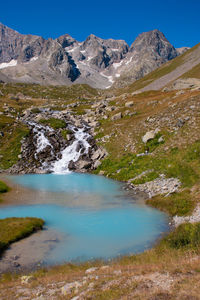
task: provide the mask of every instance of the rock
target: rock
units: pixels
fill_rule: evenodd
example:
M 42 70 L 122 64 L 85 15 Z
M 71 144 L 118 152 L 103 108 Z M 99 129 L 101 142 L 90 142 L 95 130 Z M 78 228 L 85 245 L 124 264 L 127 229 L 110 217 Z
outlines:
M 14 261 L 13 264 L 13 266 L 18 268 L 18 267 L 22 266 L 16 261 Z
M 176 96 L 177 96 L 181 95 L 185 93 L 186 92 L 182 90 L 178 90 L 180 91 L 176 92 Z
M 20 258 L 20 256 L 16 255 L 14 257 L 13 255 L 13 260 L 16 260 Z
M 94 169 L 97 169 L 101 164 L 102 163 L 98 160 L 94 163 L 94 167 L 93 165 Z
M 103 158 L 105 156 L 105 152 L 101 149 L 99 147 L 99 149 L 95 151 L 93 155 L 91 157 L 92 160 L 95 160 Z
M 68 165 L 68 169 L 71 170 L 75 170 L 76 168 L 74 161 L 71 160 Z
M 108 106 L 107 108 L 106 106 L 106 111 L 110 112 L 115 110 L 117 108 L 114 106 Z
M 79 168 L 80 170 L 83 169 L 89 169 L 91 166 L 91 161 L 80 160 L 75 164 L 78 170 Z
M 71 134 L 67 134 L 66 137 L 66 138 L 69 142 L 72 138 L 72 135 Z
M 158 140 L 159 144 L 160 143 L 164 142 L 164 139 L 162 135 Z
M 20 93 L 17 93 L 16 97 L 20 99 L 24 99 L 25 97 L 22 93 L 18 92 Z
M 115 121 L 113 120 L 118 120 L 122 118 L 122 113 L 120 112 L 116 114 L 111 117 L 111 120 Z
M 101 176 L 105 175 L 105 171 L 101 170 L 100 172 L 99 170 L 99 175 L 101 175 Z
M 21 283 L 23 284 L 27 284 L 33 281 L 34 280 L 36 279 L 32 276 L 22 276 L 21 279 Z
M 78 290 L 78 288 L 82 287 L 82 284 L 80 282 L 76 281 L 75 282 L 69 283 L 68 283 L 64 286 L 61 288 L 61 291 L 62 295 L 66 296 L 70 294 L 71 294 L 74 289 L 77 290 Z
M 95 122 L 91 122 L 90 125 L 90 126 L 96 128 L 94 127 L 99 127 L 100 125 L 101 124 L 97 121 L 93 121 Z
M 169 88 L 165 87 L 162 89 L 162 92 L 168 92 L 169 90 Z
M 134 102 L 132 101 L 127 102 L 125 103 L 125 107 L 129 108 L 133 106 Z
M 176 122 L 176 127 L 180 127 L 179 128 L 183 127 L 183 126 L 185 123 L 185 121 L 181 119 L 178 119 L 177 124 Z
M 165 177 L 162 173 L 158 178 L 152 181 L 144 183 L 145 184 L 138 184 L 137 186 L 133 186 L 133 188 L 142 192 L 144 192 L 148 194 L 149 198 L 153 198 L 152 197 L 160 194 L 164 194 L 167 196 L 173 193 L 178 191 L 179 187 L 181 186 L 181 182 L 176 178 L 165 178 Z
M 124 116 L 129 116 L 130 112 L 130 110 L 127 110 L 124 112 Z
M 143 143 L 146 143 L 150 140 L 154 139 L 156 135 L 155 131 L 150 131 L 146 133 L 142 138 Z
M 88 269 L 85 271 L 85 274 L 89 274 L 93 273 L 97 270 L 99 269 L 97 267 L 93 267 Z
M 111 268 L 107 265 L 103 266 L 99 269 L 102 270 L 107 270 Z
M 77 146 L 76 147 L 76 152 L 79 152 L 80 150 L 83 146 L 81 142 L 78 142 Z
M 200 86 L 200 79 L 194 78 L 184 78 L 182 79 L 178 79 L 175 81 L 173 83 L 170 87 L 170 89 L 175 90 L 181 90 L 191 88 L 199 88 Z
M 120 270 L 115 270 L 113 273 L 116 275 L 121 275 L 122 273 L 122 271 Z

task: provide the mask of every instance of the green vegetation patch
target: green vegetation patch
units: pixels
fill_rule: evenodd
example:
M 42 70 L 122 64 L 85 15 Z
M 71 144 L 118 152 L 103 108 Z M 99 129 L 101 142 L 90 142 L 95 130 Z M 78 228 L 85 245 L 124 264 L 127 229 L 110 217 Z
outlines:
M 114 158 L 110 156 L 106 158 L 95 172 L 95 173 L 99 174 L 99 171 L 104 171 L 105 175 L 118 180 L 125 181 L 133 178 L 133 183 L 138 184 L 153 180 L 158 177 L 159 174 L 165 174 L 168 178 L 172 177 L 177 178 L 181 181 L 183 187 L 190 187 L 197 183 L 200 177 L 200 158 L 198 154 L 200 151 L 200 142 L 197 142 L 184 149 L 173 148 L 169 153 L 162 151 L 158 153 L 141 156 L 139 156 L 130 153 L 126 154 L 119 158 Z M 157 142 L 153 141 L 151 145 L 152 149 L 157 146 Z M 140 179 L 135 178 L 144 172 L 148 172 L 139 178 Z
M 0 118 L 0 130 L 2 131 L 8 127 L 10 127 L 10 125 L 13 125 L 15 120 L 12 118 L 7 116 L 1 115 Z
M 41 112 L 39 108 L 34 108 L 30 111 L 32 112 L 30 113 L 37 114 Z
M 138 184 L 142 184 L 147 182 L 152 181 L 159 177 L 159 173 L 155 171 L 151 171 L 153 172 L 148 172 L 148 173 L 143 175 L 139 178 L 136 178 L 136 179 L 131 182 L 136 185 Z
M 43 228 L 44 222 L 42 219 L 34 218 L 8 218 L 0 220 L 0 254 L 4 250 L 12 243 L 28 236 L 34 232 Z
M 179 249 L 183 248 L 187 248 L 195 250 L 199 248 L 200 244 L 200 223 L 190 224 L 192 223 L 185 223 L 187 224 L 182 224 L 166 237 L 165 237 L 161 243 L 161 245 L 166 245 L 171 248 Z
M 5 193 L 9 191 L 9 187 L 2 181 L 0 181 L 0 193 Z
M 152 152 L 158 147 L 162 144 L 164 144 L 164 139 L 160 141 L 159 139 L 163 136 L 162 135 L 160 132 L 156 134 L 155 138 L 148 141 L 144 147 L 144 151 L 148 150 L 148 152 Z
M 2 133 L 3 131 L 3 136 L 0 137 L 0 168 L 5 169 L 7 169 L 15 164 L 19 159 L 18 157 L 21 152 L 21 139 L 29 135 L 29 128 L 25 125 L 21 123 L 14 123 L 13 119 L 12 118 L 4 117 L 0 117 L 0 126 Z
M 156 196 L 146 201 L 147 204 L 163 211 L 166 212 L 172 216 L 178 215 L 179 216 L 183 216 L 191 214 L 194 209 L 195 205 L 195 203 L 192 198 L 190 191 L 188 189 L 179 193 L 175 193 L 167 197 L 160 196 Z
M 62 135 L 64 139 L 67 139 L 67 135 L 70 134 L 72 134 L 72 131 L 68 129 L 63 129 L 61 132 Z
M 95 139 L 99 139 L 104 137 L 105 133 L 103 132 L 98 132 L 94 137 Z
M 97 90 L 85 84 L 80 85 L 80 84 L 69 86 L 71 87 L 63 86 L 44 86 L 37 84 L 15 83 L 9 83 L 5 85 L 4 84 L 0 84 L 0 89 L 5 96 L 14 95 L 15 97 L 19 93 L 27 97 L 35 98 L 50 99 L 66 100 L 70 100 L 78 98 L 81 100 L 96 96 L 99 94 Z
M 53 128 L 54 129 L 58 129 L 67 127 L 66 126 L 66 122 L 62 120 L 54 118 L 49 118 L 51 119 L 41 119 L 40 122 L 42 124 L 47 125 Z

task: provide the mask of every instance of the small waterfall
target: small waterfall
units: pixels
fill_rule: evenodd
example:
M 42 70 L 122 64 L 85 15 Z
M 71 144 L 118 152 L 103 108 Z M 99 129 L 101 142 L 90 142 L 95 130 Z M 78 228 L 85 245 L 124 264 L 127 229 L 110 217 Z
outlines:
M 79 158 L 81 154 L 87 154 L 90 147 L 90 145 L 87 141 L 87 140 L 90 136 L 90 134 L 86 132 L 85 131 L 86 127 L 81 128 L 77 128 L 71 125 L 70 130 L 74 132 L 75 140 L 70 146 L 68 146 L 61 152 L 62 158 L 53 163 L 52 168 L 52 172 L 58 174 L 62 174 L 69 173 L 68 164 L 69 166 L 70 161 L 76 162 Z M 84 147 L 79 147 L 77 146 L 81 145 Z
M 34 122 L 28 122 L 28 125 L 32 127 L 33 129 L 33 133 L 35 134 L 36 140 L 36 150 L 35 157 L 37 160 L 37 155 L 41 152 L 48 146 L 50 146 L 53 150 L 53 147 L 47 138 L 46 139 L 45 132 L 49 131 L 50 132 L 54 131 L 49 127 L 47 126 L 43 126 Z
M 51 172 L 58 174 L 64 174 L 70 172 L 68 167 L 70 162 L 77 162 L 81 155 L 88 154 L 88 150 L 91 147 L 87 140 L 92 136 L 86 131 L 89 127 L 85 125 L 80 128 L 73 125 L 68 124 L 67 128 L 72 132 L 75 140 L 61 151 L 54 145 L 53 138 L 55 141 L 55 134 L 56 136 L 57 146 L 59 142 L 59 134 L 53 129 L 48 126 L 41 125 L 33 121 L 27 121 L 26 123 L 31 127 L 34 135 L 33 142 L 35 147 L 34 158 L 38 161 L 39 159 L 41 165 L 40 169 L 44 171 Z M 63 145 L 60 144 L 60 149 L 63 149 Z

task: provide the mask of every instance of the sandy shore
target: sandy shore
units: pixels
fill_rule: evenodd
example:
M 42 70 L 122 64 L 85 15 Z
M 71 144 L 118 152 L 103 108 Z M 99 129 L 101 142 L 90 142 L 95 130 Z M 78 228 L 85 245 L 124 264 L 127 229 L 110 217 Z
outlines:
M 26 238 L 14 243 L 5 251 L 0 259 L 0 273 L 11 272 L 23 272 L 33 270 L 40 268 L 43 264 L 44 259 L 52 248 L 63 238 L 62 235 L 45 227 L 42 231 L 37 232 Z M 12 182 L 7 174 L 0 174 L 0 180 L 4 181 L 12 190 L 2 196 L 3 201 L 0 204 L 0 208 L 11 205 L 18 205 L 37 204 L 41 203 L 42 199 L 41 200 L 42 194 L 40 191 L 40 197 L 38 191 L 33 190 L 25 188 L 19 185 Z M 56 199 L 51 192 L 51 198 L 49 194 L 49 201 Z M 43 201 L 45 201 L 46 196 L 48 200 L 48 193 L 43 194 Z
M 35 270 L 44 266 L 43 260 L 48 254 L 50 250 L 55 247 L 58 242 L 62 239 L 62 236 L 52 230 L 45 229 L 38 232 L 24 239 L 14 243 L 5 251 L 3 255 L 0 259 L 0 273 L 11 272 L 20 272 L 31 271 Z

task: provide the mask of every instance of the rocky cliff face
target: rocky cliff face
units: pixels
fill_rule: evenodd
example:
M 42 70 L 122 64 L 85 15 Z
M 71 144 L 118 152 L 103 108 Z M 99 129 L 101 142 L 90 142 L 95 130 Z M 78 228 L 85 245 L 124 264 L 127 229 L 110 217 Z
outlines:
M 15 81 L 22 82 L 30 82 L 44 84 L 58 84 L 69 85 L 73 83 L 86 83 L 97 88 L 109 88 L 115 83 L 116 86 L 123 86 L 140 78 L 158 67 L 163 63 L 179 55 L 175 48 L 171 45 L 160 31 L 156 30 L 141 34 L 130 47 L 125 41 L 112 39 L 104 40 L 91 34 L 84 42 L 79 42 L 67 34 L 60 37 L 55 40 L 51 39 L 46 40 L 39 36 L 29 35 L 23 35 L 9 28 L 0 23 L 0 69 L 3 74 Z
M 116 83 L 117 86 L 123 86 L 134 81 L 139 79 L 157 68 L 164 63 L 176 57 L 178 53 L 175 48 L 171 45 L 162 32 L 158 30 L 154 30 L 152 31 L 143 33 L 139 35 L 131 46 L 128 54 L 126 58 L 127 61 L 119 68 L 119 79 Z

